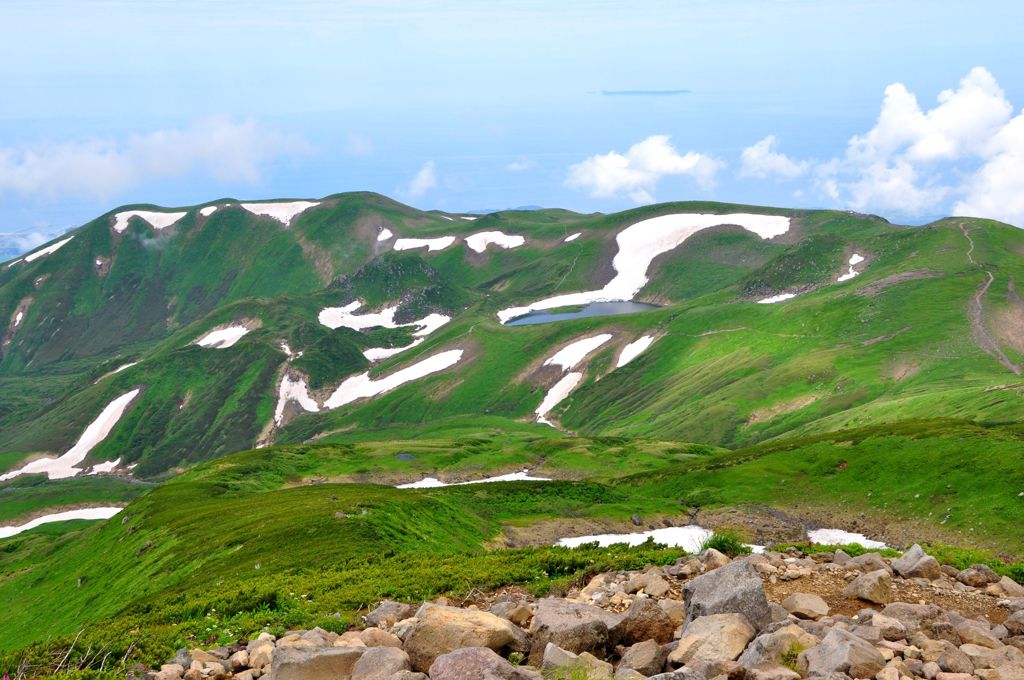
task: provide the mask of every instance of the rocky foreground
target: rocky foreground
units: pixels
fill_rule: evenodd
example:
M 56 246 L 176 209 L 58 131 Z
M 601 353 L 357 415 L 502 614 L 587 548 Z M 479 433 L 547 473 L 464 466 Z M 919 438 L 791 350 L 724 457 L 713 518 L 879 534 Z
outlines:
M 279 638 L 266 634 L 213 650 L 182 650 L 171 664 L 129 676 L 148 680 L 253 679 L 269 676 L 272 680 L 608 680 L 796 680 L 803 677 L 890 680 L 1024 680 L 1024 587 L 980 564 L 961 571 L 942 565 L 916 545 L 893 561 L 871 552 L 854 558 L 840 550 L 806 556 L 796 551 L 729 558 L 713 549 L 669 567 L 597 575 L 587 586 L 565 598 L 534 599 L 522 593 L 497 594 L 488 607 L 455 608 L 444 603 L 408 604 L 386 601 L 365 616 L 365 628 L 338 634 L 319 629 L 291 632 Z

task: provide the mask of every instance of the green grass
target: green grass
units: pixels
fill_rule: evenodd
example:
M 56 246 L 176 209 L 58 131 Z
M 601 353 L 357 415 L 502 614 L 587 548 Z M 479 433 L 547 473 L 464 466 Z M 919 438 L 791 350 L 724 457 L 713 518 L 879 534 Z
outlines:
M 746 544 L 744 538 L 736 532 L 724 530 L 715 532 L 701 543 L 699 552 L 703 552 L 709 549 L 713 549 L 730 557 L 734 557 L 744 554 L 748 554 L 752 551 Z

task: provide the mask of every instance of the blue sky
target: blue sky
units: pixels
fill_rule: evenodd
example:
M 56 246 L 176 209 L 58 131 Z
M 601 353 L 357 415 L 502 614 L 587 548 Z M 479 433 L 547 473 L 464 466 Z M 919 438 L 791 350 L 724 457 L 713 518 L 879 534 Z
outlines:
M 1024 227 L 1024 40 L 1024 4 L 1013 2 L 896 2 L 799 0 L 632 2 L 259 2 L 3 0 L 0 9 L 0 228 L 0 245 L 27 247 L 122 203 L 185 205 L 221 197 L 315 197 L 346 190 L 376 190 L 420 207 L 455 211 L 531 204 L 608 212 L 655 200 L 706 199 L 789 206 L 853 208 L 915 223 L 955 212 L 997 217 Z M 688 90 L 681 94 L 608 96 L 604 90 Z

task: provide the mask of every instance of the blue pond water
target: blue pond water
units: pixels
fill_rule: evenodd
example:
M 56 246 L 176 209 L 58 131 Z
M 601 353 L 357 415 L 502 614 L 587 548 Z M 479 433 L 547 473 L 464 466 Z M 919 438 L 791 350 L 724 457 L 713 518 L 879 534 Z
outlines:
M 517 326 L 541 324 L 571 319 L 619 315 L 641 312 L 659 308 L 659 305 L 629 301 L 621 301 L 617 302 L 597 302 L 591 303 L 576 311 L 570 312 L 553 312 L 542 310 L 532 312 L 509 321 L 506 326 Z

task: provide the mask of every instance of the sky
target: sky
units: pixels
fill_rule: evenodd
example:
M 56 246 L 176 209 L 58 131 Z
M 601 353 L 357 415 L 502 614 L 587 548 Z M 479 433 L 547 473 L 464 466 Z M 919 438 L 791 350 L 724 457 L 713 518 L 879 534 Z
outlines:
M 919 224 L 950 214 L 990 217 L 1024 227 L 1024 45 L 1024 3 L 991 1 L 699 0 L 649 1 L 377 1 L 2 0 L 0 8 L 0 249 L 28 250 L 121 204 L 190 205 L 219 198 L 318 197 L 344 191 L 371 189 L 423 209 L 470 211 L 534 205 L 604 213 L 652 202 L 698 199 L 781 206 L 842 208 L 880 214 L 895 222 Z

